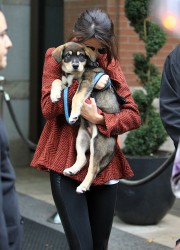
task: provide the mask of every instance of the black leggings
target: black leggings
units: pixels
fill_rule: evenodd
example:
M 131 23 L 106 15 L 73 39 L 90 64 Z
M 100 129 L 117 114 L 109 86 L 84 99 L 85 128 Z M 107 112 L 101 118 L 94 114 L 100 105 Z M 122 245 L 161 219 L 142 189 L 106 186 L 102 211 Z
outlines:
M 108 242 L 112 226 L 116 196 L 117 184 L 112 185 L 108 185 L 92 186 L 90 190 L 83 194 L 76 193 L 76 189 L 79 183 L 65 176 L 52 171 L 51 170 L 50 175 L 51 187 L 53 196 L 58 212 L 60 216 L 70 249 L 73 250 L 104 250 L 108 249 Z

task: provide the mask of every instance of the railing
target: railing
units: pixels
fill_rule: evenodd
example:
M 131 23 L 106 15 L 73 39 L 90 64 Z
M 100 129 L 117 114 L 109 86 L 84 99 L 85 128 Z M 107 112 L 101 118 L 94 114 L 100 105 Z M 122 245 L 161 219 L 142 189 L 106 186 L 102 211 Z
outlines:
M 7 105 L 9 112 L 15 126 L 18 133 L 22 139 L 28 146 L 31 150 L 35 151 L 37 145 L 35 144 L 25 137 L 19 125 L 17 120 L 12 106 L 10 97 L 8 93 L 4 90 L 4 86 L 5 78 L 2 76 L 0 76 L 0 117 L 4 118 L 3 117 L 3 101 L 5 101 Z

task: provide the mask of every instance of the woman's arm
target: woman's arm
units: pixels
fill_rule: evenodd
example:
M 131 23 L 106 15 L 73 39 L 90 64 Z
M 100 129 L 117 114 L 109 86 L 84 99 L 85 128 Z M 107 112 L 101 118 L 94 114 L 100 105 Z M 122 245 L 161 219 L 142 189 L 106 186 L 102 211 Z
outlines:
M 108 65 L 106 72 L 109 76 L 110 78 L 113 82 L 116 89 L 117 93 L 126 99 L 126 103 L 121 106 L 121 109 L 119 113 L 112 114 L 102 113 L 104 120 L 105 125 L 98 125 L 99 131 L 105 135 L 109 137 L 109 136 L 122 134 L 133 129 L 140 127 L 141 123 L 140 115 L 139 112 L 138 108 L 133 99 L 129 88 L 127 84 L 123 73 L 119 64 L 119 62 L 113 60 L 111 64 Z M 101 65 L 104 69 L 103 61 L 101 61 Z

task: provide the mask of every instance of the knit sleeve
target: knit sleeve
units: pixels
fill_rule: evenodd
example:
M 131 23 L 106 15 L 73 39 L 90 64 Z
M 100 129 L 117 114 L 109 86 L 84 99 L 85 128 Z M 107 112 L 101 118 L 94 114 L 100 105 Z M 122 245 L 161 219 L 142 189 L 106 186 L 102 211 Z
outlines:
M 122 105 L 121 105 L 119 113 L 112 114 L 104 113 L 101 114 L 104 116 L 105 123 L 105 126 L 101 125 L 98 125 L 98 128 L 101 133 L 109 137 L 113 135 L 118 135 L 137 128 L 140 127 L 141 122 L 138 107 L 135 103 L 132 97 L 131 92 L 126 82 L 125 78 L 118 61 L 112 60 L 112 61 L 108 66 L 106 70 L 106 72 L 109 76 L 114 85 L 118 94 L 126 99 L 126 103 Z

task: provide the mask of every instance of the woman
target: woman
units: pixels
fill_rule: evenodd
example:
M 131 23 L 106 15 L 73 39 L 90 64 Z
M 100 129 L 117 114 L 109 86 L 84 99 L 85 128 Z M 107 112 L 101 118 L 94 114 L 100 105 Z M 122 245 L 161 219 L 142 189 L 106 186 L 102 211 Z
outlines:
M 76 175 L 69 177 L 62 175 L 64 169 L 73 165 L 75 161 L 76 157 L 75 143 L 78 129 L 78 126 L 72 126 L 68 124 L 65 119 L 63 104 L 63 97 L 56 103 L 51 103 L 50 96 L 51 85 L 54 79 L 61 78 L 61 66 L 53 59 L 51 54 L 54 48 L 49 48 L 46 53 L 43 73 L 42 98 L 41 102 L 43 114 L 47 121 L 41 136 L 31 165 L 42 170 L 48 170 L 50 173 L 50 178 L 53 197 L 64 228 L 70 249 L 77 250 L 96 250 L 107 249 L 112 226 L 116 197 L 117 184 L 119 179 L 129 177 L 133 175 L 129 165 L 118 145 L 111 163 L 96 177 L 90 190 L 83 194 L 77 194 L 76 189 L 79 184 L 84 178 L 86 174 L 88 164 Z M 75 24 L 73 32 L 69 40 L 71 40 L 82 43 L 98 52 L 98 60 L 99 64 L 111 78 L 118 93 L 126 99 L 126 103 L 121 108 L 121 112 L 115 114 L 99 113 L 94 99 L 90 99 L 90 103 L 84 103 L 81 114 L 84 118 L 97 125 L 100 132 L 106 136 L 115 136 L 136 128 L 140 127 L 140 118 L 137 106 L 134 102 L 132 98 L 119 64 L 115 42 L 114 29 L 113 24 L 110 18 L 106 13 L 99 9 L 87 10 L 80 15 Z M 70 104 L 77 87 L 78 83 L 75 81 L 69 89 L 69 95 L 68 100 Z M 102 89 L 107 81 L 107 77 L 98 81 L 97 88 Z

